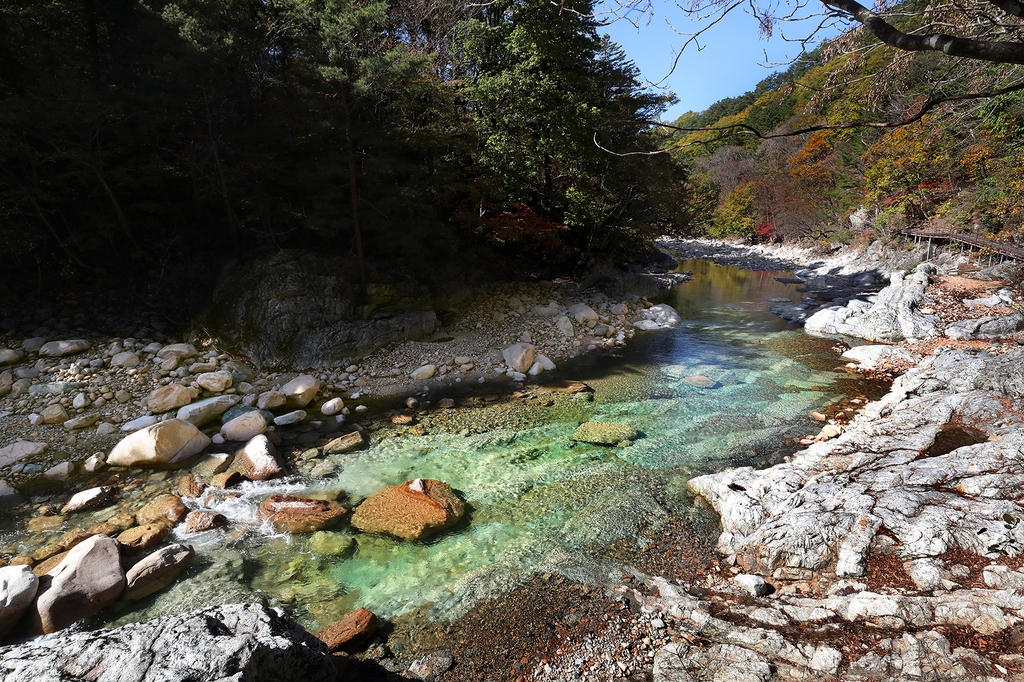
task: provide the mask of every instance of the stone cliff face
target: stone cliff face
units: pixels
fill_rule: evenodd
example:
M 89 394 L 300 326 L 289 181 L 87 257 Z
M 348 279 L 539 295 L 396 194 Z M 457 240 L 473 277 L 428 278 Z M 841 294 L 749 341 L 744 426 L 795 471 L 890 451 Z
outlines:
M 435 330 L 437 321 L 428 291 L 419 286 L 397 280 L 392 284 L 368 284 L 365 301 L 357 301 L 357 291 L 332 264 L 312 254 L 282 251 L 237 264 L 222 276 L 205 317 L 207 326 L 223 339 L 225 345 L 241 351 L 259 364 L 275 365 L 283 363 L 298 366 L 319 366 L 366 353 L 396 341 L 427 339 Z

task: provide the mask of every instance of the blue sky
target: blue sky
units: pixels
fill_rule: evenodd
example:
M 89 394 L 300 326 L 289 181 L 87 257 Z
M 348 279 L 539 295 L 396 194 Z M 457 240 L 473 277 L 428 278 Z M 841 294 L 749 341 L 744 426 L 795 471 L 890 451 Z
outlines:
M 740 95 L 754 88 L 758 82 L 775 71 L 787 68 L 789 61 L 800 53 L 800 44 L 784 41 L 778 34 L 768 41 L 760 38 L 756 20 L 738 8 L 709 31 L 701 42 L 705 49 L 699 51 L 692 44 L 686 49 L 675 70 L 662 85 L 675 94 L 680 101 L 666 112 L 662 120 L 670 121 L 690 110 L 701 111 L 720 99 Z M 650 23 L 637 28 L 622 19 L 599 29 L 623 47 L 628 57 L 634 61 L 646 81 L 657 82 L 670 73 L 674 55 L 687 39 L 666 23 L 668 17 L 679 31 L 693 31 L 692 25 L 676 10 L 674 14 L 661 12 L 655 15 Z M 656 4 L 661 8 L 674 6 L 667 2 Z

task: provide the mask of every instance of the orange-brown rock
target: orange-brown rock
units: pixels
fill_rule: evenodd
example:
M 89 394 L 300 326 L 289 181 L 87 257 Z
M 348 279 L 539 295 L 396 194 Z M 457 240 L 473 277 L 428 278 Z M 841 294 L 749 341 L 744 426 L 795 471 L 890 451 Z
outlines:
M 98 533 L 93 533 L 81 528 L 75 528 L 68 531 L 59 538 L 58 543 L 65 547 L 66 549 L 70 549 L 86 539 Z
M 48 515 L 31 518 L 26 525 L 27 529 L 31 532 L 37 532 L 49 530 L 57 530 L 65 521 L 65 516 Z
M 293 495 L 275 494 L 267 498 L 259 507 L 259 513 L 262 518 L 267 519 L 279 530 L 294 533 L 307 533 L 330 528 L 337 524 L 349 511 L 337 502 L 312 499 Z
M 165 523 L 158 522 L 130 528 L 118 535 L 117 540 L 121 545 L 123 553 L 127 555 L 136 554 L 155 547 L 167 536 L 171 527 Z
M 205 531 L 226 525 L 228 522 L 227 518 L 221 514 L 211 511 L 193 511 L 185 518 L 186 529 L 189 533 Z
M 208 485 L 200 481 L 192 474 L 186 474 L 179 482 L 178 487 L 178 491 L 182 497 L 189 497 L 194 498 L 200 496 Z
M 36 551 L 32 554 L 32 558 L 37 562 L 43 561 L 55 555 L 66 551 L 68 548 L 58 543 L 54 543 L 45 546 Z
M 352 526 L 364 532 L 382 533 L 408 540 L 420 540 L 455 525 L 464 513 L 464 504 L 455 494 L 449 485 L 440 481 L 428 479 L 417 479 L 399 485 L 383 488 L 369 497 L 358 507 L 351 520 Z
M 33 572 L 37 577 L 41 577 L 45 575 L 62 562 L 69 552 L 67 551 L 62 551 L 33 566 Z
M 175 495 L 167 494 L 156 497 L 136 512 L 135 516 L 139 525 L 146 525 L 156 523 L 164 523 L 172 527 L 182 521 L 188 513 L 187 507 L 182 503 L 181 498 Z
M 379 623 L 377 617 L 370 611 L 364 608 L 360 608 L 350 612 L 340 619 L 316 632 L 314 636 L 323 641 L 331 653 L 341 651 L 349 653 L 353 653 L 365 648 L 377 631 Z

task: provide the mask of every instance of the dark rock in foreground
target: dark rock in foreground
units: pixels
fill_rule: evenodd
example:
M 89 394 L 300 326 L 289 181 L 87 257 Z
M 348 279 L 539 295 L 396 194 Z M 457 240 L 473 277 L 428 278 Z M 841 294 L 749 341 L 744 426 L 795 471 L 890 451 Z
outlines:
M 282 611 L 257 605 L 234 604 L 96 632 L 59 633 L 0 650 L 0 682 L 69 682 L 75 680 L 88 680 L 96 682 L 220 682 L 294 681 L 311 682 L 334 680 L 334 666 L 320 643 Z

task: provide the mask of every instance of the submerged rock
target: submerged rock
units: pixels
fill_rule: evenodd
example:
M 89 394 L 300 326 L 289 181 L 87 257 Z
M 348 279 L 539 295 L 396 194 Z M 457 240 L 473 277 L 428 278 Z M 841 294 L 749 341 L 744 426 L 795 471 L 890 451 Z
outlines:
M 27 682 L 63 682 L 70 679 L 116 680 L 120 682 L 226 682 L 331 682 L 337 677 L 329 656 L 321 650 L 319 642 L 282 611 L 254 604 L 231 604 L 181 615 L 169 616 L 144 623 L 126 625 L 116 629 L 66 634 L 36 640 L 6 649 L 0 657 L 0 680 Z
M 337 502 L 312 499 L 293 495 L 281 494 L 274 494 L 265 499 L 258 509 L 260 517 L 267 520 L 278 530 L 293 533 L 309 533 L 323 530 L 333 527 L 348 514 L 348 510 Z
M 387 534 L 411 541 L 421 540 L 453 526 L 461 519 L 465 510 L 464 505 L 447 483 L 430 479 L 418 479 L 398 485 L 386 487 L 376 492 L 359 505 L 351 520 L 352 527 L 365 532 Z
M 601 445 L 613 445 L 634 440 L 638 437 L 638 432 L 632 427 L 627 425 L 607 422 L 587 422 L 579 426 L 572 435 L 572 440 Z
M 141 560 L 126 572 L 126 585 L 124 597 L 130 600 L 138 600 L 162 590 L 175 580 L 196 554 L 190 545 L 182 544 L 174 544 L 159 549 Z

